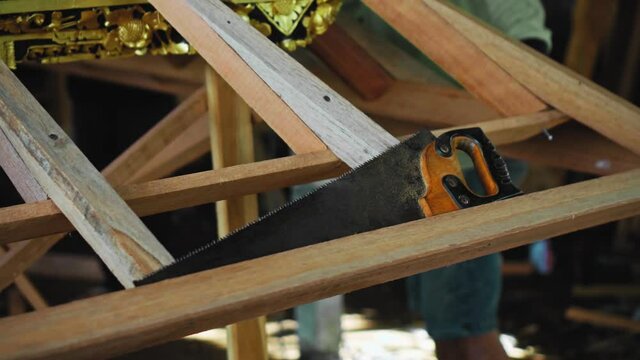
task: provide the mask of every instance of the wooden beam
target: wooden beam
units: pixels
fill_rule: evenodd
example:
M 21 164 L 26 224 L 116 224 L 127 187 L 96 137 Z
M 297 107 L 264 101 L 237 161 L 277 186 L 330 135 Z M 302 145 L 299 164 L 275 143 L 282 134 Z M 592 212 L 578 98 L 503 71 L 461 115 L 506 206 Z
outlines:
M 35 287 L 26 275 L 18 275 L 15 279 L 15 284 L 17 288 L 23 296 L 35 310 L 39 310 L 49 307 L 45 299 Z M 6 251 L 0 246 L 0 256 L 6 255 Z
M 15 284 L 18 289 L 23 296 L 35 310 L 41 310 L 45 309 L 49 307 L 46 301 L 35 287 L 31 281 L 24 275 L 19 275 L 15 280 Z
M 255 161 L 253 130 L 250 108 L 226 82 L 209 67 L 206 73 L 206 82 L 209 107 L 209 120 L 213 169 L 221 169 L 236 165 L 251 163 Z M 268 359 L 266 334 L 265 330 L 266 318 L 262 316 L 227 326 L 227 359 L 232 360 L 264 360 Z M 220 239 L 233 231 L 242 227 L 258 218 L 258 201 L 255 193 L 242 196 L 232 197 L 216 202 L 217 233 Z
M 119 193 L 140 217 L 208 203 L 238 196 L 258 193 L 337 176 L 346 170 L 346 166 L 330 152 L 326 150 L 322 152 L 305 154 L 197 173 L 144 183 L 127 185 L 120 188 Z M 48 200 L 41 202 L 17 205 L 0 209 L 0 244 L 27 239 L 48 234 L 74 230 L 73 226 L 53 202 Z
M 140 278 L 147 272 L 172 262 L 173 258 L 162 246 L 86 158 L 15 76 L 4 64 L 0 64 L 0 127 L 33 176 L 99 255 L 124 286 L 133 287 L 133 280 Z
M 393 85 L 395 81 L 386 70 L 338 25 L 332 25 L 325 33 L 315 39 L 309 48 L 317 55 L 345 81 L 359 96 L 365 100 L 373 100 L 383 95 Z
M 500 147 L 499 150 L 503 155 L 544 165 L 596 175 L 607 175 L 632 170 L 640 167 L 640 156 L 613 142 L 592 130 L 575 122 L 558 127 L 551 131 L 554 140 L 549 141 L 543 136 L 535 137 L 529 140 Z
M 621 316 L 600 311 L 591 310 L 578 307 L 569 307 L 565 313 L 565 318 L 572 321 L 589 324 L 594 326 L 603 327 L 627 331 L 633 333 L 640 333 L 640 321 L 635 320 Z
M 589 80 L 575 73 L 524 45 L 509 40 L 496 31 L 457 11 L 445 3 L 435 0 L 414 0 L 422 3 L 420 7 L 430 9 L 440 16 L 524 86 L 544 101 L 566 114 L 588 126 L 621 145 L 640 155 L 640 109 Z
M 36 314 L 25 314 L 0 321 L 0 352 L 8 358 L 30 359 L 59 357 L 90 358 L 97 354 L 107 357 L 270 312 L 288 308 L 303 303 L 408 276 L 417 273 L 515 247 L 538 240 L 640 214 L 640 170 L 583 182 L 357 235 L 190 275 L 126 291 L 113 293 L 44 310 Z
M 154 0 L 150 1 L 177 30 L 197 49 L 199 53 L 241 96 L 274 130 L 295 152 L 299 153 L 310 147 L 315 151 L 324 150 L 325 146 L 318 138 L 300 119 L 301 114 L 287 104 L 281 97 L 286 95 L 280 88 L 275 93 L 254 64 L 247 63 L 239 49 L 228 44 L 235 42 L 234 37 L 243 39 L 247 36 L 254 40 L 259 39 L 258 49 L 248 49 L 255 51 L 268 58 L 268 54 L 276 49 L 274 44 L 269 52 L 263 52 L 265 45 L 270 42 L 241 19 L 225 5 L 219 2 L 180 0 L 181 1 Z M 288 74 L 291 70 L 284 62 L 277 65 L 280 72 Z M 199 13 L 209 15 L 206 20 Z M 220 27 L 226 27 L 224 33 Z
M 134 144 L 138 149 L 146 149 L 157 150 L 160 144 L 164 144 L 172 135 L 175 139 L 156 154 L 146 151 L 147 158 L 141 158 L 134 152 L 129 152 L 115 160 L 121 164 L 104 171 L 104 175 L 112 180 L 114 185 L 118 185 L 118 181 L 124 181 L 128 183 L 141 179 L 146 179 L 156 175 L 165 176 L 190 159 L 189 154 L 193 153 L 192 148 L 199 145 L 192 143 L 193 124 L 183 132 L 178 131 L 192 119 L 174 111 L 169 114 L 167 118 L 162 120 L 145 136 Z M 66 234 L 58 234 L 28 241 L 11 244 L 7 254 L 0 257 L 0 289 L 4 289 L 8 285 L 31 264 L 43 255 Z M 0 164 L 6 172 L 26 202 L 44 201 L 48 197 L 26 168 L 13 148 L 5 138 L 4 133 L 0 131 Z M 181 111 L 194 115 L 198 113 L 198 107 L 206 113 L 206 98 L 203 91 L 195 94 L 201 96 L 201 101 L 194 98 L 189 99 L 186 105 L 180 106 Z M 125 166 L 135 173 L 130 173 L 130 177 L 125 176 L 119 171 L 119 166 Z M 65 229 L 72 230 L 70 223 Z M 135 166 L 147 163 L 140 168 Z M 202 123 L 206 126 L 206 118 Z M 134 157 L 131 161 L 127 157 Z
M 130 182 L 129 178 L 133 176 L 162 150 L 172 143 L 177 135 L 183 132 L 200 119 L 207 111 L 207 105 L 204 87 L 196 91 L 154 126 L 117 158 L 108 165 L 104 170 L 105 176 L 110 183 L 119 184 Z
M 370 27 L 359 22 L 356 18 L 349 16 L 338 16 L 336 22 L 333 26 L 340 26 L 368 53 L 374 57 L 392 77 L 398 80 L 417 82 L 430 85 L 445 86 L 453 86 L 450 80 L 444 78 L 428 65 L 412 56 L 396 44 L 390 41 L 382 41 L 378 38 L 371 36 L 371 31 Z
M 144 183 L 120 187 L 119 192 L 122 197 L 140 217 L 226 199 L 230 197 L 257 193 L 308 182 L 334 177 L 345 171 L 344 165 L 328 150 L 322 152 L 299 155 L 181 176 Z M 72 226 L 50 200 L 36 203 L 0 208 L 0 245 L 47 234 L 72 230 Z M 556 111 L 549 111 L 530 115 L 489 121 L 467 125 L 481 127 L 496 146 L 527 139 L 538 134 L 544 129 L 549 129 L 567 120 L 566 116 Z M 460 127 L 454 127 L 434 131 L 435 136 Z
M 382 118 L 410 122 L 431 128 L 441 126 L 459 125 L 499 118 L 499 113 L 464 90 L 453 88 L 449 86 L 434 85 L 415 81 L 398 80 L 379 98 L 372 100 L 365 100 L 349 87 L 343 80 L 311 53 L 299 53 L 296 57 L 303 65 L 362 111 L 377 119 Z
M 366 101 L 353 97 L 348 97 L 353 104 L 369 115 L 382 118 L 410 122 L 425 127 L 461 125 L 500 118 L 500 114 L 478 100 L 466 91 L 444 87 L 427 85 L 404 81 L 397 81 L 387 92 L 379 98 L 371 101 Z
M 31 264 L 42 256 L 66 234 L 57 234 L 32 240 L 19 242 L 10 245 L 5 255 L 0 256 L 0 290 L 4 289 L 13 283 Z
M 289 129 L 302 126 L 308 134 L 310 130 L 330 148 L 339 158 L 352 167 L 359 165 L 398 143 L 396 139 L 381 128 L 339 95 L 324 84 L 282 50 L 241 19 L 220 1 L 194 0 L 151 0 L 152 4 L 192 43 L 209 63 L 260 116 L 280 134 L 279 125 L 273 122 L 277 118 Z M 310 147 L 307 134 L 298 130 L 296 141 L 304 140 L 301 146 L 308 151 Z M 289 138 L 283 135 L 284 142 L 291 142 Z M 286 116 L 295 112 L 295 117 Z
M 58 240 L 59 236 L 50 236 L 34 241 L 22 242 L 15 244 L 11 244 L 6 252 L 0 247 L 2 254 L 0 254 L 0 290 L 4 289 L 16 280 L 30 263 L 29 259 L 36 259 L 50 249 Z M 34 202 L 47 199 L 47 195 L 41 187 L 39 183 L 35 180 L 6 137 L 3 131 L 0 128 L 0 165 L 13 184 L 20 195 L 27 202 Z
M 506 116 L 514 116 L 537 112 L 546 109 L 547 105 L 541 101 L 527 89 L 513 79 L 510 75 L 491 59 L 475 44 L 454 28 L 436 12 L 421 0 L 407 0 L 399 2 L 392 2 L 381 0 L 366 0 L 362 1 L 392 26 L 409 41 L 460 83 L 470 92 L 478 97 Z
M 202 114 L 187 128 L 176 136 L 170 143 L 154 155 L 131 175 L 128 183 L 135 183 L 163 178 L 170 175 L 176 171 L 193 162 L 210 152 L 210 141 L 208 132 L 207 115 Z

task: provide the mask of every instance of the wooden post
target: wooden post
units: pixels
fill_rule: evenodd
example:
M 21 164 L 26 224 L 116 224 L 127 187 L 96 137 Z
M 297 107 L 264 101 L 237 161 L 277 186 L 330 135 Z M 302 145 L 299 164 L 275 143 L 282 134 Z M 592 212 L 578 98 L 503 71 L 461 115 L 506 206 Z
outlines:
M 214 170 L 226 167 L 255 161 L 252 125 L 250 108 L 226 82 L 212 69 L 208 68 L 206 74 L 206 83 L 208 94 L 210 121 L 211 148 Z M 227 334 L 228 342 L 227 353 L 229 359 L 254 360 L 252 359 L 267 360 L 265 325 L 265 316 L 256 318 L 244 321 L 227 326 Z M 219 237 L 224 236 L 230 232 L 254 220 L 258 217 L 257 195 L 253 194 L 231 198 L 226 200 L 216 202 L 216 211 Z

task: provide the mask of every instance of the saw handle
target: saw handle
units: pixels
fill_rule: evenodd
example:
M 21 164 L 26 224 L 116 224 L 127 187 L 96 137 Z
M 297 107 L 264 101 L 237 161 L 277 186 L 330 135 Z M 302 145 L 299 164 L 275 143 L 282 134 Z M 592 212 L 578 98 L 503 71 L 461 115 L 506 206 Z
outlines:
M 498 194 L 499 190 L 498 185 L 494 179 L 493 175 L 485 157 L 480 144 L 473 138 L 466 136 L 454 136 L 450 138 L 451 148 L 455 150 L 460 150 L 466 153 L 472 160 L 476 172 L 484 188 L 486 195 L 490 196 Z M 438 146 L 438 149 L 444 157 L 449 155 L 447 154 L 443 153 Z
M 422 160 L 422 166 L 423 176 L 428 188 L 427 194 L 420 203 L 426 216 L 430 216 L 455 210 L 480 205 L 521 194 L 520 190 L 513 185 L 506 164 L 493 145 L 480 128 L 469 128 L 449 131 L 440 136 L 426 148 Z M 468 154 L 472 160 L 476 171 L 486 192 L 483 196 L 476 194 L 466 186 L 460 164 L 456 156 L 456 150 L 460 150 Z

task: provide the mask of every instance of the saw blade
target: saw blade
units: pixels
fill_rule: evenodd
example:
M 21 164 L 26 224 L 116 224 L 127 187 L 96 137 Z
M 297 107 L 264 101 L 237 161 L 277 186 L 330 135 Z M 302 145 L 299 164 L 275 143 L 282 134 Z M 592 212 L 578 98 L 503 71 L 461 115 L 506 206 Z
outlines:
M 415 220 L 426 217 L 417 200 L 425 196 L 427 188 L 421 172 L 420 158 L 423 151 L 435 138 L 429 131 L 422 131 L 412 137 L 300 199 L 289 203 L 277 210 L 218 240 L 212 241 L 180 258 L 173 263 L 138 281 L 135 285 L 142 285 L 281 252 Z

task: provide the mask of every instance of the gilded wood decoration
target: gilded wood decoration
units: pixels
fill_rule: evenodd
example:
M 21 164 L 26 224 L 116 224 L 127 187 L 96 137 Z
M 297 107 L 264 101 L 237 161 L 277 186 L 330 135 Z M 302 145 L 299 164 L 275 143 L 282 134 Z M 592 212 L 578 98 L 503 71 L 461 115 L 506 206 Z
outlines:
M 184 40 L 146 0 L 62 0 L 53 2 L 49 0 L 0 0 L 0 59 L 12 68 L 25 61 L 33 61 L 47 64 L 73 61 L 143 55 L 177 55 L 194 54 L 195 50 Z M 285 49 L 291 51 L 309 44 L 315 36 L 322 34 L 334 20 L 343 0 L 254 0 L 232 0 L 226 2 L 236 13 L 270 39 Z

